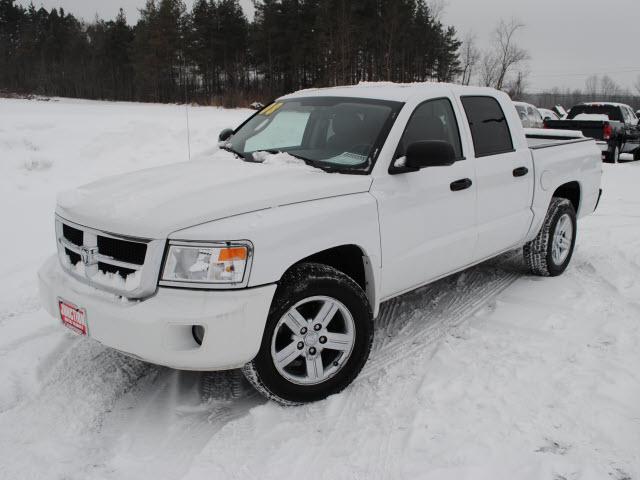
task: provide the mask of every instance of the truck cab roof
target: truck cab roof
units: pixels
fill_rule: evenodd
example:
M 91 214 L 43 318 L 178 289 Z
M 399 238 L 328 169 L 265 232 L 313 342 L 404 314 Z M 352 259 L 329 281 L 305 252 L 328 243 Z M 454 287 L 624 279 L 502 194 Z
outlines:
M 630 107 L 626 104 L 619 103 L 615 102 L 585 102 L 579 105 L 592 106 L 602 106 L 621 107 Z
M 417 98 L 437 96 L 444 93 L 453 93 L 469 95 L 487 95 L 494 96 L 505 95 L 492 88 L 463 86 L 455 84 L 430 82 L 415 83 L 371 82 L 362 82 L 358 85 L 307 89 L 283 96 L 280 100 L 318 96 L 350 97 L 396 101 L 405 103 Z

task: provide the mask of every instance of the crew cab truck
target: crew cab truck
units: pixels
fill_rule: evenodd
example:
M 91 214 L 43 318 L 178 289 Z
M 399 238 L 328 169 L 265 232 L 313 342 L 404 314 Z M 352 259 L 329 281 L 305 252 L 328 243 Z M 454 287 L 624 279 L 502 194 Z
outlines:
M 584 103 L 571 108 L 567 118 L 562 120 L 545 120 L 545 128 L 560 130 L 570 130 L 581 131 L 585 136 L 596 139 L 601 150 L 603 160 L 607 162 L 618 163 L 622 153 L 633 154 L 634 161 L 640 159 L 640 128 L 638 118 L 632 109 L 628 105 L 617 103 Z
M 59 196 L 55 220 L 58 254 L 47 261 L 39 272 L 42 305 L 64 325 L 122 352 L 153 363 L 187 370 L 218 370 L 242 368 L 249 381 L 267 397 L 287 405 L 319 400 L 344 389 L 359 374 L 369 355 L 380 303 L 510 250 L 523 247 L 525 261 L 533 274 L 548 276 L 561 275 L 571 259 L 577 232 L 576 219 L 594 212 L 600 196 L 601 154 L 593 139 L 547 136 L 543 130 L 528 140 L 512 102 L 505 94 L 491 89 L 427 83 L 406 85 L 374 84 L 303 91 L 279 98 L 234 130 L 222 131 L 219 151 L 211 159 L 175 164 L 104 179 Z

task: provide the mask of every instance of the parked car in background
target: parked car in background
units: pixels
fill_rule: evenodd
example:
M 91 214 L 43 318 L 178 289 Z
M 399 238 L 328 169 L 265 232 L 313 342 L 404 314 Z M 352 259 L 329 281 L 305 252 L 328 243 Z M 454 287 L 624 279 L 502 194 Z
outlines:
M 558 120 L 561 118 L 560 117 L 557 113 L 552 110 L 543 108 L 538 108 L 538 110 L 543 119 L 543 121 L 546 120 Z
M 519 115 L 522 124 L 524 128 L 543 128 L 544 124 L 543 118 L 540 113 L 536 107 L 528 103 L 522 102 L 513 102 L 516 109 Z
M 545 121 L 545 127 L 552 129 L 581 131 L 585 136 L 596 139 L 601 150 L 604 161 L 618 163 L 621 153 L 628 153 L 633 154 L 634 161 L 640 159 L 640 130 L 638 116 L 628 105 L 618 103 L 598 102 L 585 103 L 572 107 L 566 119 Z
M 218 139 L 223 152 L 209 159 L 163 166 L 108 178 L 58 196 L 55 225 L 58 254 L 50 258 L 39 271 L 41 300 L 48 312 L 71 330 L 145 361 L 186 370 L 221 370 L 242 368 L 246 377 L 264 396 L 287 405 L 316 401 L 342 390 L 354 380 L 368 359 L 380 303 L 510 250 L 523 247 L 525 263 L 534 275 L 560 276 L 570 263 L 577 235 L 577 219 L 593 213 L 600 197 L 601 155 L 593 139 L 572 137 L 563 131 L 566 140 L 542 129 L 526 136 L 509 96 L 493 89 L 424 83 L 404 87 L 385 83 L 302 91 L 279 98 L 235 129 L 224 130 Z

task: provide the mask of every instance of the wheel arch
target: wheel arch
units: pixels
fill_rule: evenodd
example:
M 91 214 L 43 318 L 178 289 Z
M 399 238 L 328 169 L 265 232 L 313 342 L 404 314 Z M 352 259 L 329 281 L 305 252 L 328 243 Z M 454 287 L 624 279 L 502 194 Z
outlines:
M 551 197 L 562 198 L 569 200 L 572 204 L 577 215 L 579 214 L 579 210 L 581 203 L 581 197 L 582 193 L 579 181 L 571 181 L 558 186 Z
M 332 267 L 348 276 L 352 279 L 363 289 L 369 302 L 375 318 L 378 312 L 378 307 L 376 281 L 374 267 L 365 249 L 358 245 L 354 244 L 345 244 L 336 246 L 311 254 L 292 263 L 284 272 L 281 278 L 288 274 L 295 267 L 303 263 L 318 263 Z

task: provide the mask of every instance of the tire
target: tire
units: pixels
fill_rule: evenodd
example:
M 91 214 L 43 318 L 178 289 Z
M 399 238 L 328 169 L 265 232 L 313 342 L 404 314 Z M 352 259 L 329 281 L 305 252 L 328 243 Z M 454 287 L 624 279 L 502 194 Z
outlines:
M 526 265 L 533 274 L 541 276 L 557 276 L 562 274 L 569 264 L 572 257 L 575 245 L 577 229 L 576 212 L 571 202 L 568 199 L 553 197 L 541 229 L 535 239 L 525 245 L 523 251 Z M 562 229 L 569 229 L 570 225 L 571 238 L 564 237 L 564 241 L 559 242 L 565 246 L 567 250 L 554 250 L 554 242 Z M 557 254 L 562 251 L 562 255 Z
M 619 145 L 616 144 L 613 149 L 608 152 L 607 154 L 607 158 L 608 162 L 616 164 L 619 163 L 620 157 L 620 149 Z
M 243 372 L 248 381 L 261 393 L 268 398 L 284 405 L 297 405 L 321 400 L 346 388 L 357 376 L 367 361 L 372 345 L 374 329 L 372 311 L 364 291 L 354 280 L 336 269 L 322 264 L 304 263 L 291 269 L 283 278 L 277 290 L 270 309 L 260 349 L 256 357 L 243 367 Z M 322 326 L 319 319 L 325 311 L 333 312 Z M 277 357 L 285 359 L 276 366 Z
M 199 380 L 199 391 L 202 402 L 221 401 L 230 401 L 241 397 L 247 391 L 252 391 L 246 382 L 239 370 L 229 370 L 225 371 L 201 372 Z

